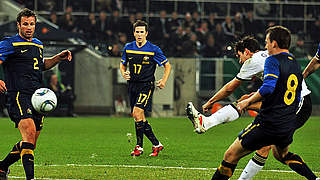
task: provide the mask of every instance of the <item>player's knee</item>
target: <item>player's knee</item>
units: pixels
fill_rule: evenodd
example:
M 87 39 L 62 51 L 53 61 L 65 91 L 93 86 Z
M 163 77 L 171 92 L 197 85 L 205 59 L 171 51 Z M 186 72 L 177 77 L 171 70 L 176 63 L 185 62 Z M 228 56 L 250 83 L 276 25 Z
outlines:
M 225 161 L 235 164 L 237 164 L 238 160 L 236 158 L 235 152 L 229 149 L 225 152 L 224 159 Z
M 296 158 L 295 154 L 294 154 L 290 152 L 286 153 L 288 154 L 284 154 L 281 156 L 280 154 L 279 158 L 280 156 L 279 161 L 282 162 L 283 164 L 287 164 L 287 161 L 294 160 L 300 160 Z M 298 155 L 297 157 L 299 157 Z
M 263 157 L 267 157 L 268 156 L 271 149 L 271 146 L 268 146 L 264 147 L 258 150 L 257 151 L 258 154 Z
M 140 121 L 144 119 L 144 111 L 143 110 L 138 108 L 134 108 L 133 113 L 132 111 L 132 116 L 135 120 L 136 121 Z

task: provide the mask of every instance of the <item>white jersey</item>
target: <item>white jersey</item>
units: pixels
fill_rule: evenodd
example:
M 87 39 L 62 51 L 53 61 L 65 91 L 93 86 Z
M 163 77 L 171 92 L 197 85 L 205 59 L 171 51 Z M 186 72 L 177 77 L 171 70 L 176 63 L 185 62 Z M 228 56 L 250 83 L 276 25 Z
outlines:
M 237 74 L 236 78 L 240 80 L 246 81 L 250 81 L 255 76 L 262 80 L 263 82 L 263 77 L 264 67 L 265 61 L 268 56 L 268 51 L 260 51 L 258 52 L 253 54 L 253 56 L 245 61 L 242 66 L 239 73 Z
M 238 80 L 247 81 L 251 81 L 254 76 L 257 77 L 263 81 L 264 71 L 264 66 L 266 58 L 269 56 L 268 51 L 261 51 L 254 53 L 253 56 L 245 61 L 240 69 L 239 73 L 235 76 Z M 302 82 L 302 86 L 301 97 L 303 97 L 311 93 L 312 92 L 308 89 L 306 84 L 304 80 Z

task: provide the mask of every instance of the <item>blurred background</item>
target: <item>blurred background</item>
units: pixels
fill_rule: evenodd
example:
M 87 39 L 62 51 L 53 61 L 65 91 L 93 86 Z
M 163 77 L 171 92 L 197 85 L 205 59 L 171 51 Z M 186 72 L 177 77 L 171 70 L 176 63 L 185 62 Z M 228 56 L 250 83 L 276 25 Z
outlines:
M 186 103 L 191 100 L 198 108 L 227 82 L 234 78 L 241 66 L 238 62 L 231 47 L 232 42 L 246 35 L 253 35 L 260 41 L 262 50 L 264 46 L 264 35 L 266 28 L 275 25 L 284 25 L 292 31 L 292 42 L 290 51 L 294 54 L 303 68 L 315 54 L 320 38 L 320 2 L 316 0 L 276 0 L 272 1 L 264 0 L 245 0 L 241 1 L 231 0 L 132 0 L 0 0 L 0 38 L 17 34 L 16 21 L 16 15 L 24 6 L 38 13 L 38 19 L 36 35 L 44 44 L 44 53 L 47 58 L 66 48 L 72 51 L 74 60 L 70 63 L 61 63 L 54 69 L 44 73 L 44 85 L 56 91 L 59 101 L 58 109 L 51 116 L 102 115 L 129 116 L 127 89 L 126 83 L 121 77 L 118 69 L 123 48 L 125 44 L 134 40 L 132 25 L 138 18 L 147 21 L 150 25 L 148 40 L 157 45 L 162 49 L 172 65 L 173 70 L 165 89 L 155 91 L 153 99 L 153 111 L 150 115 L 154 117 L 184 116 Z M 313 114 L 319 114 L 320 96 L 318 89 L 320 85 L 319 71 L 307 78 L 307 83 L 312 92 L 314 108 Z M 223 105 L 234 101 L 242 95 L 257 89 L 262 84 L 256 78 L 244 84 L 232 96 L 219 103 Z M 3 96 L 1 96 L 0 115 L 6 116 Z M 158 68 L 156 74 L 159 79 L 162 75 L 164 69 Z

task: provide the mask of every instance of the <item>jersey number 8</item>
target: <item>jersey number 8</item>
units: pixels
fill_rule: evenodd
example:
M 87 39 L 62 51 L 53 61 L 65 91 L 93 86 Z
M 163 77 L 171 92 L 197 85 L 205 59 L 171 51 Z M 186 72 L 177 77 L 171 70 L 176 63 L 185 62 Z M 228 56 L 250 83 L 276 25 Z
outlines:
M 296 94 L 296 90 L 298 85 L 298 79 L 296 75 L 292 74 L 291 74 L 288 79 L 287 82 L 287 91 L 285 92 L 284 99 L 285 104 L 290 105 L 294 102 Z M 293 81 L 293 85 L 292 83 Z

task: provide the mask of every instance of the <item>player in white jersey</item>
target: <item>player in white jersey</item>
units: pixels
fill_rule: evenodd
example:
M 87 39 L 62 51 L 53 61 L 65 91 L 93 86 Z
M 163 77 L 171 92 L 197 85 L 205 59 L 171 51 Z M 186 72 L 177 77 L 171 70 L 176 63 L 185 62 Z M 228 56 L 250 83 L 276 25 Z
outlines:
M 267 51 L 260 51 L 258 42 L 253 36 L 247 36 L 234 44 L 234 49 L 237 57 L 239 58 L 239 62 L 243 64 L 239 72 L 234 79 L 229 82 L 221 89 L 206 103 L 202 107 L 204 113 L 208 111 L 211 106 L 216 102 L 230 95 L 240 86 L 243 81 L 250 81 L 255 76 L 262 80 L 263 80 L 263 75 L 265 60 L 269 56 Z M 194 126 L 194 131 L 200 134 L 205 132 L 209 129 L 220 124 L 230 122 L 239 118 L 242 112 L 239 112 L 236 107 L 237 102 L 250 97 L 250 95 L 244 95 L 236 102 L 226 106 L 219 110 L 215 113 L 208 117 L 201 114 L 194 108 L 192 103 L 189 102 L 186 109 L 188 117 L 192 122 Z M 257 151 L 253 158 L 249 162 L 240 177 L 241 180 L 247 179 L 251 179 L 256 173 L 262 169 L 269 153 L 271 148 L 268 146 Z M 297 123 L 296 128 L 300 127 L 304 124 L 311 114 L 312 108 L 310 94 L 311 93 L 308 89 L 304 81 L 303 80 L 302 86 L 300 107 L 297 113 Z M 256 110 L 260 109 L 261 102 L 258 102 L 251 105 L 248 109 Z

